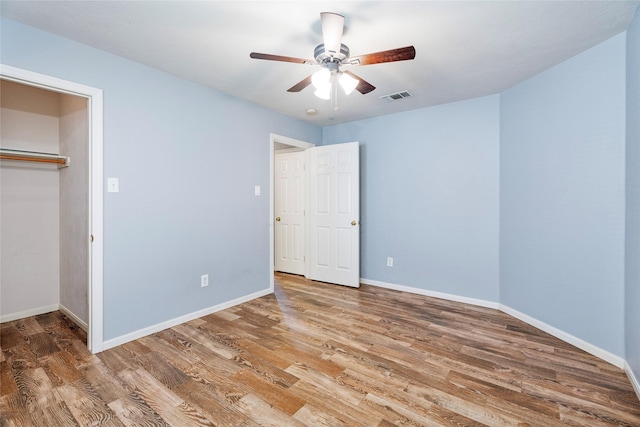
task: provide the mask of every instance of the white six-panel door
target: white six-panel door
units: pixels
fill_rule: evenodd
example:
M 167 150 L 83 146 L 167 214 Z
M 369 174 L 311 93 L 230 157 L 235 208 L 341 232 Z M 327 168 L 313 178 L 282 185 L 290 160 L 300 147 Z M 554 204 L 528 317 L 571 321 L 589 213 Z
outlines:
M 355 287 L 359 287 L 359 152 L 358 142 L 315 147 L 308 150 L 309 160 L 310 199 L 309 204 L 309 273 L 311 279 L 326 282 Z
M 279 153 L 275 155 L 275 242 L 275 270 L 295 274 L 305 274 L 305 211 L 305 172 L 304 168 L 305 154 L 303 150 L 297 152 Z

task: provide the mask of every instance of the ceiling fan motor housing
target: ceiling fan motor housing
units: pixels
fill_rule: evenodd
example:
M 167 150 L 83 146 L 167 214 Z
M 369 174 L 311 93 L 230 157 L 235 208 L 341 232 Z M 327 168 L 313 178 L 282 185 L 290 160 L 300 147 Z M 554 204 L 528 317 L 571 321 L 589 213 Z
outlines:
M 334 63 L 337 65 L 345 63 L 349 58 L 350 52 L 349 48 L 345 44 L 341 44 L 340 48 L 340 52 L 327 52 L 325 49 L 324 44 L 320 44 L 315 48 L 314 53 L 315 58 L 318 63 L 322 65 L 327 65 L 330 63 Z

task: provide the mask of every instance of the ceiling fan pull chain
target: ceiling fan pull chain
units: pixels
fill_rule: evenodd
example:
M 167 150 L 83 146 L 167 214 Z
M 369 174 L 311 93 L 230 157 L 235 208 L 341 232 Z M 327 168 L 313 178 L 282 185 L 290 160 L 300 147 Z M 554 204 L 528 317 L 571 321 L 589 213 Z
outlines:
M 339 109 L 338 104 L 338 84 L 337 73 L 333 73 L 331 79 L 331 109 L 332 111 L 336 111 Z

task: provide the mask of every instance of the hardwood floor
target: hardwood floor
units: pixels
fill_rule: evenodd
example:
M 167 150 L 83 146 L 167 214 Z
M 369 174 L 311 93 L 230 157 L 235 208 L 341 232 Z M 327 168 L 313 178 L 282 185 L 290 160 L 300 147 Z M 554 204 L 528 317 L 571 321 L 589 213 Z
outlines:
M 640 426 L 640 403 L 623 371 L 499 311 L 363 285 L 360 290 L 312 282 L 296 276 L 277 274 L 276 293 L 184 324 L 94 355 L 87 352 L 84 333 L 58 312 L 2 324 L 0 339 L 0 426 L 166 426 L 486 426 Z

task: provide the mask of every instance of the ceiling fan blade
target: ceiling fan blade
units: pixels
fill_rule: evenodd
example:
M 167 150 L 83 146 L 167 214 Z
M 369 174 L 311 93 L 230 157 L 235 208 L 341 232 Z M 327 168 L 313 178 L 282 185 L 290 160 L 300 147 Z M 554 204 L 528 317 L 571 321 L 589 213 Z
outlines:
M 251 58 L 256 59 L 268 60 L 286 62 L 305 64 L 315 64 L 315 61 L 299 58 L 284 56 L 268 54 L 263 53 L 251 52 L 250 55 Z
M 312 83 L 312 76 L 310 75 L 304 79 L 287 90 L 289 92 L 299 92 L 308 86 Z
M 362 94 L 366 94 L 374 90 L 375 86 L 372 85 L 358 76 L 351 72 L 345 69 L 344 73 L 348 75 L 357 80 L 358 80 L 358 85 L 356 86 L 356 90 L 357 90 Z
M 321 12 L 321 21 L 324 46 L 325 52 L 330 55 L 340 53 L 341 42 L 344 25 L 344 16 L 335 13 L 327 12 Z
M 413 60 L 415 57 L 415 49 L 412 45 L 407 47 L 400 48 L 353 57 L 348 60 L 351 65 L 367 65 L 380 63 L 401 61 L 408 60 Z

